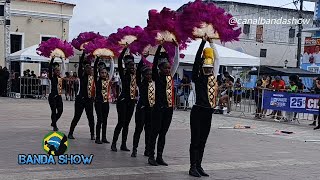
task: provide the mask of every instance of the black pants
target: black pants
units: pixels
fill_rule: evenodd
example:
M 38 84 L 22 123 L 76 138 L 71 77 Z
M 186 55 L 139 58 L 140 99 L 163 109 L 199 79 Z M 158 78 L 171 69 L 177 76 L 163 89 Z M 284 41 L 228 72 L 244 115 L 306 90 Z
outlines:
M 94 135 L 94 124 L 93 107 L 93 101 L 92 99 L 84 98 L 77 96 L 75 102 L 75 108 L 74 117 L 71 123 L 69 134 L 73 134 L 74 130 L 80 119 L 84 110 L 85 110 L 89 125 L 91 135 Z
M 112 143 L 115 144 L 116 144 L 121 131 L 122 129 L 122 145 L 126 145 L 127 138 L 129 125 L 134 112 L 135 102 L 134 100 L 128 100 L 130 101 L 124 100 L 120 101 L 118 101 L 116 107 L 117 105 L 118 121 L 118 122 L 114 131 L 113 139 Z
M 105 140 L 106 140 L 106 134 L 107 124 L 107 120 L 109 112 L 109 102 L 95 102 L 95 108 L 97 116 L 96 133 L 96 139 L 99 140 L 100 140 L 100 133 L 102 127 L 102 139 Z
M 150 134 L 150 129 L 151 125 L 150 123 L 152 119 L 153 108 L 144 106 L 144 107 L 138 104 L 136 109 L 135 116 L 135 130 L 133 138 L 133 148 L 138 148 L 139 140 L 144 127 L 145 133 L 145 150 L 148 150 L 149 148 L 148 146 Z
M 3 88 L 3 94 L 1 94 L 5 97 L 7 97 L 7 92 L 8 80 L 5 80 L 4 83 L 4 88 L 3 86 L 4 90 Z
M 164 107 L 160 108 L 161 107 L 155 107 L 154 112 L 154 117 L 151 122 L 150 138 L 149 145 L 149 157 L 154 157 L 155 153 L 155 146 L 157 138 L 158 136 L 157 149 L 157 155 L 158 157 L 162 157 L 163 152 L 165 144 L 166 135 L 170 126 L 172 119 L 173 112 L 173 108 Z
M 191 111 L 190 118 L 191 138 L 191 142 L 189 151 L 190 153 L 190 164 L 192 165 L 196 165 L 200 167 L 201 167 L 201 164 L 207 139 L 210 132 L 212 117 L 212 115 L 213 109 L 209 108 L 206 108 L 194 105 Z
M 49 94 L 49 98 L 48 99 L 51 110 L 51 119 L 52 121 L 51 126 L 56 127 L 58 126 L 56 124 L 57 122 L 61 116 L 63 112 L 63 106 L 62 97 L 59 95 L 55 96 L 51 94 Z

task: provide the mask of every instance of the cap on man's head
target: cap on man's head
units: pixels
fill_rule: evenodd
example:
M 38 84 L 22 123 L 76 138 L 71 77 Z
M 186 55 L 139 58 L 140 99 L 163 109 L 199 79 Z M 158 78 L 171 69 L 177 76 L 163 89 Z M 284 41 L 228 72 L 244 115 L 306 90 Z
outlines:
M 280 76 L 276 76 L 275 78 L 276 80 L 280 80 L 282 78 Z

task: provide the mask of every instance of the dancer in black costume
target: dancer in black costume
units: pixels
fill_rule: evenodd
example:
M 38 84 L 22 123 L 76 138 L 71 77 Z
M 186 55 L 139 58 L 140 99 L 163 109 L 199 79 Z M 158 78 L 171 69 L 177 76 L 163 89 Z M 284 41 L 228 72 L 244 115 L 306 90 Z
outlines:
M 100 144 L 105 143 L 109 143 L 109 141 L 107 141 L 106 134 L 107 124 L 107 120 L 109 112 L 109 98 L 111 87 L 111 79 L 113 76 L 113 72 L 114 68 L 113 64 L 113 60 L 108 59 L 107 61 L 110 61 L 110 73 L 108 73 L 106 63 L 105 65 L 104 61 L 100 61 L 100 58 L 97 58 L 94 64 L 94 77 L 96 88 L 95 108 L 97 116 L 96 133 L 96 138 L 95 143 Z M 100 139 L 100 134 L 102 128 L 102 139 Z M 99 79 L 98 76 L 98 70 L 99 72 Z
M 209 176 L 203 169 L 201 165 L 203 157 L 205 145 L 210 131 L 213 109 L 215 107 L 216 103 L 217 84 L 216 80 L 219 68 L 219 59 L 212 43 L 210 43 L 211 48 L 204 48 L 206 42 L 207 41 L 203 40 L 198 50 L 193 67 L 192 75 L 192 79 L 195 84 L 196 102 L 191 111 L 190 118 L 191 137 L 190 152 L 190 165 L 189 175 L 197 177 L 205 176 Z M 200 56 L 203 50 L 203 57 Z
M 78 74 L 80 81 L 79 87 L 80 85 L 80 87 L 76 97 L 75 104 L 75 111 L 73 120 L 72 120 L 68 136 L 69 139 L 74 139 L 73 134 L 74 130 L 80 119 L 84 109 L 85 111 L 87 116 L 90 129 L 91 139 L 91 140 L 95 140 L 94 131 L 94 126 L 93 105 L 93 100 L 95 95 L 95 91 L 94 78 L 92 75 L 92 68 L 90 64 L 86 64 L 83 72 L 83 67 L 84 63 L 85 53 L 83 53 L 81 57 L 79 63 Z
M 137 155 L 137 150 L 141 133 L 142 133 L 143 127 L 145 131 L 145 150 L 144 155 L 148 157 L 148 149 L 150 129 L 150 122 L 152 121 L 153 115 L 153 107 L 155 103 L 155 85 L 153 81 L 152 80 L 152 72 L 151 68 L 145 65 L 143 65 L 143 60 L 141 59 L 138 65 L 137 70 L 137 82 L 139 89 L 139 100 L 136 108 L 135 117 L 135 124 L 136 122 L 135 130 L 133 138 L 133 150 L 131 156 L 132 157 L 136 157 Z
M 48 99 L 51 110 L 51 126 L 53 127 L 53 131 L 58 131 L 57 122 L 60 118 L 63 112 L 63 103 L 61 95 L 62 94 L 63 80 L 60 76 L 60 67 L 58 63 L 54 63 L 54 59 L 56 59 L 53 57 L 50 62 L 49 67 L 49 77 L 51 84 L 51 91 Z M 63 66 L 63 70 L 64 70 L 64 66 Z M 63 65 L 64 65 L 64 63 L 62 63 Z
M 163 152 L 165 144 L 165 139 L 172 120 L 174 101 L 174 86 L 173 77 L 178 67 L 179 63 L 179 48 L 177 43 L 175 50 L 174 65 L 173 67 L 170 66 L 168 53 L 161 52 L 162 47 L 160 44 L 157 50 L 155 56 L 152 69 L 152 78 L 155 82 L 156 92 L 155 96 L 154 117 L 151 122 L 151 128 L 149 148 L 149 156 L 148 163 L 153 166 L 162 165 L 166 166 L 168 165 L 163 159 Z M 158 137 L 157 148 L 157 157 L 155 160 L 155 145 Z M 158 66 L 160 70 L 158 73 Z
M 118 122 L 114 131 L 111 149 L 112 151 L 116 152 L 117 150 L 116 144 L 121 131 L 122 129 L 122 143 L 120 149 L 123 151 L 131 151 L 127 147 L 126 143 L 127 139 L 129 125 L 133 114 L 135 105 L 137 92 L 136 75 L 136 71 L 134 61 L 134 57 L 131 55 L 125 55 L 128 49 L 126 47 L 121 53 L 118 59 L 118 68 L 121 81 L 122 85 L 122 90 L 117 102 Z M 122 63 L 123 59 L 125 64 L 125 70 L 122 65 Z

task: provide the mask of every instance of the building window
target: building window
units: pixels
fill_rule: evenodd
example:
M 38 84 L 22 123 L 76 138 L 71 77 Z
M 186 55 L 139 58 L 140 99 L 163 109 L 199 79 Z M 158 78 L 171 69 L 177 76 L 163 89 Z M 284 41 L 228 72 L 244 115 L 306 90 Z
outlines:
M 292 44 L 294 43 L 295 35 L 295 29 L 291 27 L 289 30 L 289 43 Z
M 295 36 L 295 29 L 291 27 L 289 30 L 289 38 L 294 38 Z
M 49 39 L 53 37 L 42 36 L 41 38 L 41 42 L 49 40 Z
M 260 57 L 266 57 L 267 55 L 267 49 L 260 49 Z
M 256 34 L 256 41 L 258 42 L 263 43 L 263 25 L 257 25 Z
M 12 34 L 10 35 L 10 39 L 11 47 L 10 45 L 11 51 L 11 53 L 14 53 L 21 50 L 22 48 L 22 35 Z
M 244 34 L 249 35 L 250 33 L 250 24 L 244 24 L 243 28 L 243 32 Z
M 4 5 L 0 5 L 0 16 L 4 16 Z

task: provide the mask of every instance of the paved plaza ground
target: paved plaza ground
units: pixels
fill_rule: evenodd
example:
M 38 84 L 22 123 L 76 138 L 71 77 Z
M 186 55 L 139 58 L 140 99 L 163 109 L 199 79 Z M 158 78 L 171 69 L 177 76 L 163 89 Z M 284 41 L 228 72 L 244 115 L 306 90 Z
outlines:
M 0 119 L 1 123 L 0 130 L 0 179 L 72 179 L 76 180 L 83 179 L 119 179 L 141 180 L 148 179 L 152 180 L 169 179 L 199 179 L 188 176 L 189 162 L 189 145 L 190 141 L 189 118 L 190 111 L 175 111 L 170 129 L 168 133 L 164 156 L 164 160 L 169 163 L 169 167 L 152 167 L 147 164 L 147 158 L 142 155 L 144 148 L 144 137 L 142 136 L 137 158 L 130 158 L 130 152 L 110 152 L 110 144 L 99 145 L 89 139 L 89 127 L 84 113 L 74 133 L 76 139 L 69 141 L 70 145 L 67 154 L 94 154 L 93 162 L 90 166 L 80 165 L 18 165 L 17 160 L 18 154 L 44 154 L 41 143 L 44 135 L 50 132 L 50 109 L 46 100 L 0 98 Z M 320 131 L 314 131 L 312 127 L 308 126 L 308 122 L 304 122 L 300 125 L 280 123 L 269 120 L 255 120 L 250 116 L 240 116 L 241 114 L 234 113 L 230 116 L 222 115 L 213 115 L 212 128 L 208 140 L 204 158 L 203 167 L 211 176 L 203 179 L 221 179 L 276 180 L 293 180 L 320 179 L 320 143 L 314 142 L 305 142 L 305 140 L 320 140 Z M 74 102 L 64 101 L 64 113 L 58 123 L 61 132 L 67 133 L 74 113 Z M 107 139 L 111 141 L 117 118 L 115 105 L 111 104 L 108 122 Z M 229 127 L 237 124 L 254 126 L 254 129 L 219 129 L 219 127 Z M 132 138 L 135 123 L 133 118 L 131 122 L 128 138 L 128 147 L 132 149 Z M 283 130 L 295 132 L 290 135 L 278 135 L 272 134 L 277 130 Z

